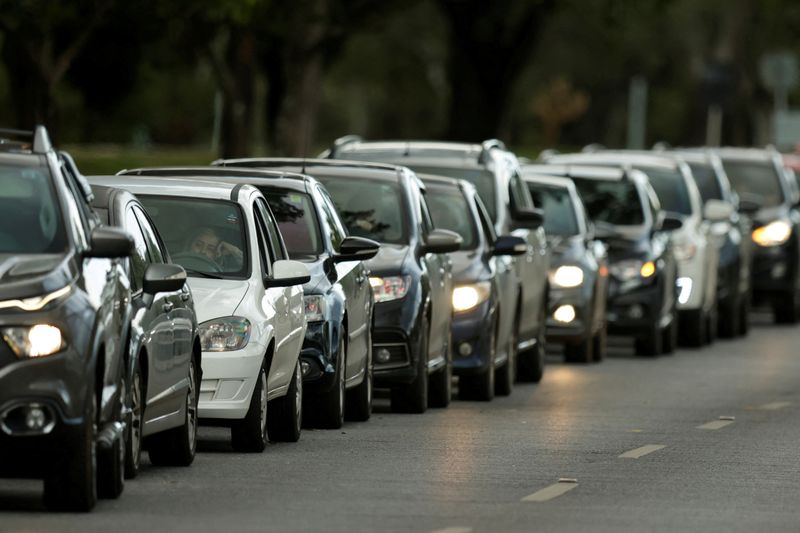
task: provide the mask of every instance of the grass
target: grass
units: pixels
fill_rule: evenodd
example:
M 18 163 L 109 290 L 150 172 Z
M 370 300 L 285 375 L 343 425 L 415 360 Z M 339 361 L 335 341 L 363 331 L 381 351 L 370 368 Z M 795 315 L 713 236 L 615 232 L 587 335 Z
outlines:
M 123 169 L 129 169 L 150 166 L 186 166 L 207 165 L 219 156 L 207 148 L 197 147 L 157 147 L 150 149 L 134 148 L 122 145 L 70 145 L 63 148 L 74 157 L 81 172 L 86 175 L 103 175 L 114 174 Z

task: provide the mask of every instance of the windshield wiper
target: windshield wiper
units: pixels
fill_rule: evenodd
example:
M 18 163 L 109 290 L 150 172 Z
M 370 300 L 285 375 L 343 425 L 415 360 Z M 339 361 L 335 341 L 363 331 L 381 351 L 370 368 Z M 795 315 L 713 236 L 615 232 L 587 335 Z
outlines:
M 188 275 L 193 275 L 210 279 L 224 279 L 224 277 L 216 274 L 200 271 L 184 267 L 184 269 Z

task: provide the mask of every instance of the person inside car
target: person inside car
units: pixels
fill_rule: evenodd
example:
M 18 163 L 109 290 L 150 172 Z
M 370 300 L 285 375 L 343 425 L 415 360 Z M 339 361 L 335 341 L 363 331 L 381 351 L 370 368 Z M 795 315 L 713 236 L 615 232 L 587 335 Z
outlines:
M 192 236 L 187 247 L 187 251 L 193 253 L 203 256 L 220 266 L 222 270 L 237 270 L 241 266 L 243 259 L 243 253 L 241 249 L 221 239 L 214 228 L 210 227 L 201 227 Z

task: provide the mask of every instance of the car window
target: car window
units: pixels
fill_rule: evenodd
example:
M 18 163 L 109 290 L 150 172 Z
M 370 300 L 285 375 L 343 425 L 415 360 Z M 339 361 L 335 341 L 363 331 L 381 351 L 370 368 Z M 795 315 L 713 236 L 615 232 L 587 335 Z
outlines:
M 497 220 L 496 203 L 497 194 L 494 174 L 486 170 L 443 167 L 419 166 L 414 165 L 413 169 L 419 173 L 433 174 L 465 180 L 473 184 L 484 203 L 486 209 L 493 223 Z
M 151 222 L 144 212 L 137 206 L 133 206 L 132 209 L 138 221 L 141 231 L 144 236 L 151 262 L 156 263 L 165 263 L 166 261 L 163 253 L 161 249 L 162 245 L 155 229 L 151 226 Z
M 273 215 L 266 202 L 261 198 L 257 198 L 256 203 L 257 207 L 263 218 L 271 254 L 274 261 L 287 259 L 288 255 L 277 224 Z
M 699 190 L 703 203 L 712 199 L 723 200 L 722 192 L 718 182 L 716 173 L 713 167 L 709 164 L 693 163 L 689 163 L 690 168 L 695 182 Z
M 434 223 L 428 207 L 427 199 L 426 194 L 420 193 L 420 200 L 419 204 L 422 229 L 422 234 L 424 238 L 436 227 Z
M 475 249 L 478 245 L 477 230 L 473 217 L 473 213 L 468 204 L 463 192 L 458 187 L 452 186 L 443 187 L 437 186 L 428 186 L 425 198 L 430 208 L 434 226 L 456 232 L 463 238 L 462 249 L 469 250 Z
M 258 246 L 259 259 L 263 273 L 271 277 L 272 269 L 272 260 L 269 250 L 269 246 L 266 225 L 263 214 L 257 207 L 254 211 L 256 231 Z
M 644 223 L 645 219 L 643 206 L 635 184 L 631 181 L 626 179 L 620 180 L 605 180 L 575 177 L 573 179 L 590 218 L 593 222 L 603 222 L 615 225 L 639 225 Z
M 542 206 L 534 204 L 532 204 L 531 199 L 523 181 L 516 172 L 514 172 L 509 182 L 509 193 L 515 208 L 531 209 L 536 205 L 537 208 Z
M 741 199 L 746 199 L 757 202 L 762 206 L 776 206 L 784 203 L 784 196 L 779 177 L 774 166 L 771 161 L 739 160 L 723 159 L 723 165 L 732 187 Z
M 46 168 L 29 167 L 3 164 L 0 168 L 0 253 L 18 254 L 55 253 L 63 252 L 67 246 L 67 237 L 53 183 Z M 85 244 L 85 237 L 74 200 L 68 200 L 70 218 L 73 218 L 78 242 Z M 24 236 L 18 229 L 25 228 Z
M 683 215 L 692 215 L 692 207 L 688 189 L 682 173 L 678 170 L 659 169 L 659 168 L 644 167 L 639 169 L 647 175 L 648 179 L 656 194 L 662 209 Z
M 478 214 L 482 229 L 486 238 L 489 243 L 493 243 L 498 239 L 493 225 L 481 198 L 476 195 L 473 198 L 478 211 Z
M 150 262 L 147 243 L 140 227 L 136 216 L 132 208 L 128 207 L 125 211 L 125 216 L 124 229 L 130 233 L 134 243 L 134 251 L 130 257 L 131 285 L 134 290 L 141 290 L 145 272 Z
M 528 187 L 532 198 L 535 205 L 544 211 L 544 227 L 547 235 L 570 236 L 578 235 L 580 232 L 573 202 L 567 188 L 529 182 Z
M 311 197 L 307 194 L 294 191 L 278 190 L 263 187 L 261 191 L 267 200 L 271 211 L 277 223 L 284 242 L 290 257 L 294 259 L 300 259 L 318 256 L 323 251 L 322 238 L 314 206 Z
M 334 251 L 339 252 L 342 241 L 347 237 L 346 232 L 335 209 L 332 201 L 322 188 L 318 188 L 317 192 L 321 201 L 321 207 L 323 211 L 326 228 L 330 237 Z
M 67 185 L 71 193 L 75 200 L 81 219 L 83 228 L 87 235 L 89 235 L 96 221 L 92 212 L 91 208 L 88 204 L 80 186 L 77 182 L 77 180 L 67 165 L 61 163 L 60 167 Z

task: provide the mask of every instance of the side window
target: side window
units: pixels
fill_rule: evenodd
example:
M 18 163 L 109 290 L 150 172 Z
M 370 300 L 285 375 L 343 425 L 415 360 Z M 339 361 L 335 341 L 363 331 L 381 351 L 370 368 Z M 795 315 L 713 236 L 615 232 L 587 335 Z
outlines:
M 484 235 L 489 243 L 494 243 L 497 238 L 495 231 L 484 205 L 480 198 L 476 195 L 474 198 L 478 213 L 480 222 Z
M 132 209 L 138 221 L 146 242 L 149 255 L 153 263 L 165 263 L 165 255 L 163 251 L 165 249 L 151 223 L 149 219 L 143 211 L 135 205 Z
M 133 239 L 134 243 L 134 253 L 130 256 L 131 284 L 133 289 L 137 290 L 141 289 L 145 271 L 150 261 L 149 259 L 146 240 L 142 232 L 132 208 L 128 208 L 125 212 L 125 222 L 124 227 L 129 232 Z
M 61 164 L 60 168 L 68 188 L 76 203 L 82 221 L 82 225 L 87 236 L 93 228 L 93 223 L 96 219 L 94 214 L 91 211 L 91 207 L 87 204 L 84 196 L 74 176 L 66 165 Z
M 515 170 L 512 174 L 509 185 L 510 189 L 510 195 L 515 206 L 529 209 L 534 207 L 532 204 L 529 193 L 523 181 L 517 172 Z
M 329 233 L 331 241 L 334 251 L 338 252 L 342 242 L 346 236 L 346 232 L 342 226 L 330 199 L 321 189 L 318 189 L 318 194 L 321 199 L 321 205 L 324 216 L 324 224 Z
M 434 225 L 427 204 L 425 200 L 424 195 L 420 194 L 420 210 L 423 229 L 423 233 L 426 237 L 434 228 Z
M 259 257 L 262 268 L 262 272 L 270 276 L 272 271 L 271 265 L 270 254 L 268 247 L 268 239 L 266 233 L 266 225 L 263 219 L 263 215 L 255 203 L 254 208 L 256 232 L 258 245 Z
M 276 222 L 265 201 L 259 198 L 256 202 L 257 207 L 262 216 L 272 256 L 276 260 L 282 260 L 287 259 L 288 255 L 286 250 Z
M 65 199 L 67 204 L 67 211 L 66 215 L 70 222 L 70 231 L 76 244 L 79 248 L 86 249 L 89 247 L 88 236 L 89 235 L 85 220 L 82 218 L 79 206 L 79 201 L 75 196 L 72 188 L 67 186 Z

